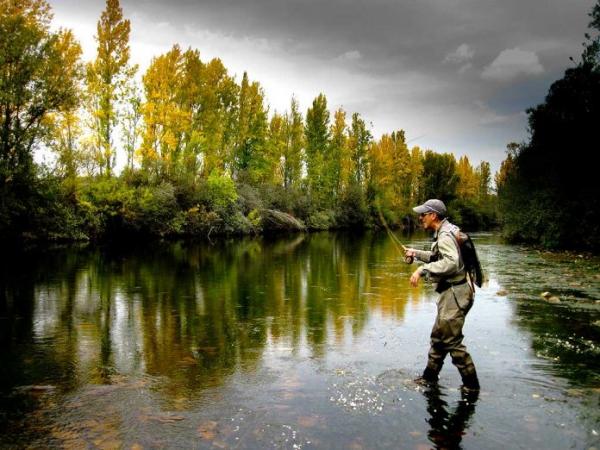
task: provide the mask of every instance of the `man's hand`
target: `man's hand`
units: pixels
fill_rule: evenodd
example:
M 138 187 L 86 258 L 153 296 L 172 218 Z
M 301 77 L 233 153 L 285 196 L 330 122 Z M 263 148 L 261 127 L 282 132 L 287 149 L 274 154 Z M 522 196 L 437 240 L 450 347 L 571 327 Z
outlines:
M 417 287 L 419 280 L 421 277 L 420 269 L 416 269 L 418 270 L 414 271 L 410 278 L 410 283 L 413 287 Z
M 416 252 L 415 249 L 409 248 L 405 248 L 405 257 L 410 257 L 414 258 L 416 256 Z

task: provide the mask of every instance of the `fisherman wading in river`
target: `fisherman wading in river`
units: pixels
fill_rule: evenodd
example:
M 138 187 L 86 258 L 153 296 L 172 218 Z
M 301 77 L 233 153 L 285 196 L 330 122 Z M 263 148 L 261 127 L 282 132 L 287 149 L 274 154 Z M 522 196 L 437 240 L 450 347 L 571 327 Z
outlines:
M 430 252 L 406 248 L 405 253 L 406 258 L 416 258 L 425 263 L 412 273 L 410 280 L 411 286 L 416 287 L 421 277 L 425 277 L 436 283 L 436 292 L 440 293 L 437 302 L 437 316 L 431 334 L 431 345 L 428 355 L 428 363 L 422 375 L 416 381 L 421 384 L 436 383 L 446 355 L 450 354 L 453 363 L 458 369 L 462 378 L 463 390 L 479 390 L 479 384 L 474 363 L 464 344 L 462 331 L 466 315 L 472 306 L 474 297 L 474 288 L 467 276 L 460 253 L 459 245 L 455 236 L 460 229 L 446 220 L 447 210 L 442 200 L 430 199 L 423 204 L 414 208 L 424 229 L 433 231 L 433 239 Z

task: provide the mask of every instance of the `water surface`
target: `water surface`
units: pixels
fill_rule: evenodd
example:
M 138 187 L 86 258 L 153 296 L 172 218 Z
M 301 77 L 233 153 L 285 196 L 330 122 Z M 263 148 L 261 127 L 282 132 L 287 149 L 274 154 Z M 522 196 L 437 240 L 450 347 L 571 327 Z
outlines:
M 438 389 L 423 389 L 411 381 L 424 367 L 435 310 L 435 293 L 429 284 L 412 289 L 407 282 L 413 268 L 403 263 L 391 239 L 384 234 L 321 233 L 280 238 L 231 240 L 213 244 L 157 243 L 127 247 L 41 249 L 3 257 L 0 289 L 0 448 L 321 448 L 348 449 L 501 448 L 587 448 L 599 445 L 600 353 L 600 260 L 579 255 L 553 255 L 502 244 L 495 235 L 475 234 L 475 239 L 489 282 L 479 291 L 465 326 L 466 343 L 476 363 L 483 389 L 478 397 L 460 396 L 460 376 L 447 358 Z M 420 248 L 427 245 L 427 237 L 401 238 Z M 546 290 L 562 302 L 548 303 L 539 296 Z

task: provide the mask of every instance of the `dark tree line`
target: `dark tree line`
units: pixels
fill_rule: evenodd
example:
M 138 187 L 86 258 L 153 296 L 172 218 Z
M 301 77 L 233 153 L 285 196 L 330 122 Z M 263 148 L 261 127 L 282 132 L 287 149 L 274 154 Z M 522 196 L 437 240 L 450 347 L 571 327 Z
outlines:
M 496 178 L 503 225 L 506 234 L 511 240 L 539 244 L 551 248 L 574 248 L 596 251 L 600 250 L 600 196 L 599 171 L 596 158 L 600 155 L 600 141 L 598 130 L 600 123 L 600 8 L 600 1 L 594 7 L 591 13 L 590 29 L 596 36 L 588 35 L 584 51 L 577 65 L 567 70 L 563 78 L 553 83 L 543 103 L 528 110 L 531 137 L 528 143 L 509 145 L 509 154 Z

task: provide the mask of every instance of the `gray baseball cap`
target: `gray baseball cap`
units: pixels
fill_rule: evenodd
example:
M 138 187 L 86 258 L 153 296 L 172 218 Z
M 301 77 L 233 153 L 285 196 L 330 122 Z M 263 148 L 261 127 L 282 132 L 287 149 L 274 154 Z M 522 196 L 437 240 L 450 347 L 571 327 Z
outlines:
M 446 206 L 441 200 L 435 199 L 429 199 L 423 204 L 413 208 L 413 212 L 414 211 L 419 214 L 423 214 L 429 212 L 434 212 L 441 216 L 446 216 L 447 212 Z

